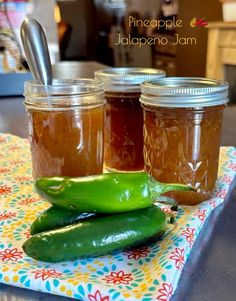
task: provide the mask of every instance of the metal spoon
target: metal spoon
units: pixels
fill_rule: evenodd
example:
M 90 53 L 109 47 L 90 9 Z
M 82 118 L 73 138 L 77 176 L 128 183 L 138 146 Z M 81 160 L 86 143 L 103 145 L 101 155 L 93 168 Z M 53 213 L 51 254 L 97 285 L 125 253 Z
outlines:
M 21 26 L 21 37 L 26 57 L 28 63 L 34 79 L 39 80 L 42 84 L 47 85 L 51 85 L 53 76 L 48 47 L 46 37 L 43 28 L 39 22 L 32 18 L 26 18 L 23 22 Z

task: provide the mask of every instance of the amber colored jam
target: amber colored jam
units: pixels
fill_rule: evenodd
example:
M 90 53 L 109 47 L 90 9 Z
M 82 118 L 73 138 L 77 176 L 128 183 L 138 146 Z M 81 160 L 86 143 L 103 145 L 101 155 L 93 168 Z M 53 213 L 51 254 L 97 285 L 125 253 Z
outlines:
M 222 119 L 224 106 L 219 106 L 199 108 L 173 108 L 144 106 L 144 150 L 145 170 L 161 182 L 189 184 L 197 189 L 198 193 L 192 192 L 187 192 L 169 193 L 168 196 L 174 196 L 179 202 L 187 204 L 194 204 L 210 198 L 214 189 L 217 177 Z
M 43 111 L 28 109 L 29 123 L 29 129 L 31 145 L 33 172 L 33 177 L 37 178 L 41 176 L 84 176 L 102 173 L 103 169 L 103 144 L 104 108 L 105 107 L 101 106 L 96 108 L 83 109 L 79 108 L 62 110 Z
M 105 136 L 104 158 L 104 162 L 107 169 L 121 171 L 136 171 L 143 170 L 144 166 L 143 153 L 143 114 L 141 105 L 139 101 L 140 96 L 140 92 L 105 92 L 106 106 Z

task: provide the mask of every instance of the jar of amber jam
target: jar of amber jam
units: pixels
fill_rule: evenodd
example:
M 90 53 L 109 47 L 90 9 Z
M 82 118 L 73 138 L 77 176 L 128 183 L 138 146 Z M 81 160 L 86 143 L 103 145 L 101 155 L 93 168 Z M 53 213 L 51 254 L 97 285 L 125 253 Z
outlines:
M 214 189 L 217 177 L 221 132 L 223 111 L 228 99 L 228 84 L 224 82 L 203 78 L 166 78 L 153 82 L 146 82 L 141 85 L 142 94 L 140 99 L 144 112 L 144 150 L 145 170 L 159 181 L 169 183 L 173 182 L 187 184 L 193 186 L 197 192 L 181 192 L 169 193 L 168 195 L 176 198 L 180 203 L 189 204 L 195 204 L 201 202 L 210 198 Z
M 90 79 L 82 79 L 80 80 L 53 80 L 53 84 L 49 86 L 45 86 L 36 81 L 29 81 L 25 83 L 25 90 L 24 95 L 29 121 L 29 135 L 31 147 L 33 176 L 35 178 L 43 176 L 83 176 L 103 173 L 103 159 L 104 107 L 103 86 L 101 81 Z
M 143 170 L 144 166 L 143 153 L 143 114 L 141 105 L 139 99 L 141 94 L 140 85 L 144 80 L 155 80 L 165 76 L 165 71 L 149 68 L 111 68 L 109 69 L 100 70 L 95 72 L 95 77 L 103 81 L 104 85 L 106 104 L 105 108 L 106 116 L 105 120 L 104 161 L 106 169 L 113 171 L 127 172 L 132 171 L 138 171 Z

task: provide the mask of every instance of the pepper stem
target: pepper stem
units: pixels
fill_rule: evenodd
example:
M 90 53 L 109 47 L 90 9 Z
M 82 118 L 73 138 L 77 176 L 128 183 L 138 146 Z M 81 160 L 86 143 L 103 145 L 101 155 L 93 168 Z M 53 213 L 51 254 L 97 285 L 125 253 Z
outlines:
M 155 201 L 155 203 L 160 204 L 162 204 L 169 205 L 171 210 L 173 211 L 177 211 L 178 209 L 178 202 L 174 199 L 170 197 L 162 196 L 164 197 L 162 197 Z
M 149 188 L 151 192 L 151 196 L 153 200 L 155 200 L 162 195 L 167 192 L 172 191 L 197 191 L 192 187 L 187 185 L 175 183 L 163 183 L 156 180 L 151 176 L 149 176 Z

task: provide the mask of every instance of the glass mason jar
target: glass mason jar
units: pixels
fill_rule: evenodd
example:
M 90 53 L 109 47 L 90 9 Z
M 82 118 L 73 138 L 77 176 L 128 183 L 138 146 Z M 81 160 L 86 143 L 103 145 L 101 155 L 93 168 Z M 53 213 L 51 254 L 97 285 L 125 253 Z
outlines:
M 56 80 L 53 81 L 53 85 L 45 86 L 36 81 L 30 81 L 26 82 L 24 91 L 25 101 L 29 122 L 29 135 L 31 148 L 32 160 L 33 177 L 36 178 L 43 176 L 85 176 L 103 173 L 103 159 L 104 107 L 103 86 L 101 81 L 91 79 L 69 80 Z
M 140 85 L 144 80 L 155 80 L 165 76 L 165 72 L 161 70 L 148 68 L 111 68 L 109 69 L 100 70 L 95 72 L 95 77 L 103 81 L 104 85 L 106 104 L 105 108 L 106 116 L 105 120 L 104 159 L 104 163 L 107 170 L 125 172 L 131 171 L 138 171 L 143 170 L 144 166 L 143 153 L 143 114 L 141 105 L 139 99 L 141 94 Z
M 161 79 L 155 82 L 146 82 L 141 85 L 142 94 L 140 99 L 144 112 L 144 150 L 145 170 L 159 181 L 171 183 L 171 182 L 187 184 L 195 187 L 198 193 L 194 192 L 181 192 L 169 193 L 168 195 L 176 198 L 180 203 L 189 204 L 195 204 L 210 198 L 214 189 L 217 176 L 223 111 L 228 99 L 228 84 L 224 82 L 202 78 L 180 78 L 175 77 Z

